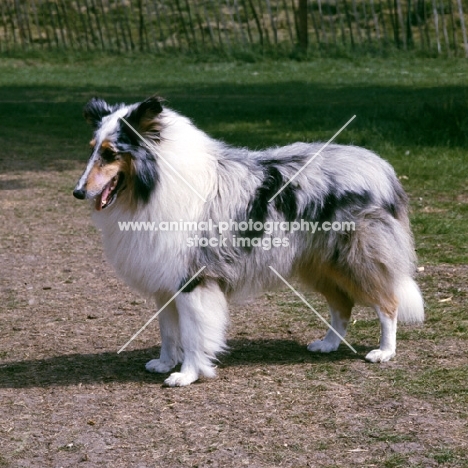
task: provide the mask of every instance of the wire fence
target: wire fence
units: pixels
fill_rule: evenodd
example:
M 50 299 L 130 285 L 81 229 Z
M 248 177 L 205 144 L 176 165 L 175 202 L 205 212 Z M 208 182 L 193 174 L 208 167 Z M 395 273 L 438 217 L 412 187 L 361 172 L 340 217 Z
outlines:
M 227 53 L 244 50 L 264 50 L 285 51 L 313 49 L 326 51 L 356 49 L 368 49 L 377 50 L 391 47 L 404 50 L 413 49 L 432 54 L 468 56 L 468 42 L 466 28 L 468 8 L 467 0 L 0 0 L 0 52 L 41 49 L 99 50 L 114 52 L 145 51 L 160 53 L 167 51 L 222 51 Z

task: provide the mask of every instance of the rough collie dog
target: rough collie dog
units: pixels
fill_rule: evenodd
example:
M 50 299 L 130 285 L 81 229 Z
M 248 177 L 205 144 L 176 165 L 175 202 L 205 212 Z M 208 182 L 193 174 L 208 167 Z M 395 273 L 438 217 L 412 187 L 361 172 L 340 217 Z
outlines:
M 227 300 L 235 296 L 242 297 L 283 285 L 278 275 L 286 278 L 294 276 L 310 289 L 322 293 L 329 305 L 332 327 L 323 338 L 308 345 L 310 352 L 330 352 L 336 350 L 345 334 L 353 305 L 358 303 L 373 307 L 380 319 L 381 329 L 380 347 L 367 353 L 366 359 L 372 362 L 386 362 L 395 355 L 397 319 L 419 323 L 424 317 L 422 296 L 413 278 L 415 267 L 414 246 L 407 213 L 407 198 L 391 166 L 369 150 L 350 146 L 297 143 L 261 151 L 233 148 L 208 136 L 184 117 L 162 105 L 162 98 L 152 97 L 141 103 L 111 105 L 100 99 L 93 99 L 85 106 L 84 116 L 94 129 L 89 162 L 73 193 L 76 198 L 92 200 L 94 222 L 101 231 L 106 254 L 118 274 L 133 288 L 163 304 L 180 291 L 159 316 L 162 343 L 160 357 L 145 364 L 150 372 L 167 373 L 181 362 L 181 371 L 172 373 L 165 382 L 168 386 L 184 386 L 196 381 L 200 376 L 213 377 L 215 373 L 213 362 L 218 354 L 226 349 L 225 334 L 228 318 Z M 162 226 L 169 222 L 190 223 L 192 230 L 176 229 L 125 230 L 120 228 L 128 222 Z M 324 229 L 346 221 L 355 228 L 347 230 Z M 305 228 L 310 224 L 316 226 L 315 232 Z

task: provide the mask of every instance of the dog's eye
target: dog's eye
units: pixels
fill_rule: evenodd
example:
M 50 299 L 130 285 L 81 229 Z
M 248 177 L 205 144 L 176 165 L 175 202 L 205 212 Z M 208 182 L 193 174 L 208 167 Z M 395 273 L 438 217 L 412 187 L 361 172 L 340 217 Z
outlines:
M 116 155 L 112 150 L 105 148 L 107 149 L 103 149 L 101 153 L 102 158 L 106 161 L 112 161 L 115 159 Z

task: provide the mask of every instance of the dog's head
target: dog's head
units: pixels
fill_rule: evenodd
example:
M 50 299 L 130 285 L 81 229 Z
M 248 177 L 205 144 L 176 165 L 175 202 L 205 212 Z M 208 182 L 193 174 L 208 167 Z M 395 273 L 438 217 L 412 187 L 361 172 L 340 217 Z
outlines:
M 95 199 L 95 210 L 100 211 L 107 208 L 115 202 L 119 196 L 125 197 L 132 203 L 147 202 L 156 186 L 158 177 L 156 156 L 157 146 L 160 142 L 161 125 L 159 116 L 163 110 L 161 103 L 162 99 L 155 96 L 140 103 L 128 106 L 121 104 L 111 105 L 101 99 L 95 98 L 88 102 L 84 109 L 84 117 L 92 126 L 95 132 L 91 141 L 91 155 L 86 168 L 72 194 L 79 199 Z

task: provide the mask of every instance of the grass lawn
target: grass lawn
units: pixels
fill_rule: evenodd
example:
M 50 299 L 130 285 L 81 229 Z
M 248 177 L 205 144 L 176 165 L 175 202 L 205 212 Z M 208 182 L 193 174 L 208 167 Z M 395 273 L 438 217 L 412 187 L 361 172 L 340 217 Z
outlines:
M 313 61 L 201 62 L 187 58 L 120 57 L 96 56 L 75 58 L 0 58 L 0 263 L 3 273 L 0 278 L 0 405 L 6 411 L 0 426 L 0 467 L 90 466 L 224 466 L 292 466 L 467 467 L 468 350 L 467 342 L 468 250 L 468 61 L 401 58 L 318 59 Z M 134 102 L 155 93 L 164 96 L 171 107 L 192 118 L 202 130 L 231 144 L 257 148 L 299 141 L 326 141 L 353 115 L 358 116 L 336 141 L 368 147 L 392 163 L 410 197 L 412 222 L 421 268 L 417 278 L 426 300 L 427 320 L 423 327 L 400 326 L 398 355 L 390 364 L 368 365 L 362 358 L 378 339 L 378 324 L 369 310 L 357 308 L 348 338 L 358 351 L 357 357 L 343 345 L 334 355 L 315 356 L 305 350 L 306 343 L 324 334 L 323 327 L 296 297 L 287 292 L 269 293 L 248 306 L 234 306 L 229 337 L 231 353 L 220 360 L 219 378 L 179 390 L 161 388 L 162 377 L 144 373 L 144 362 L 158 353 L 156 325 L 139 337 L 124 354 L 115 352 L 153 313 L 153 308 L 121 284 L 103 259 L 99 236 L 90 223 L 87 207 L 72 198 L 71 191 L 86 161 L 91 133 L 81 116 L 81 108 L 94 95 L 116 102 Z M 320 297 L 310 297 L 320 312 L 327 313 Z

